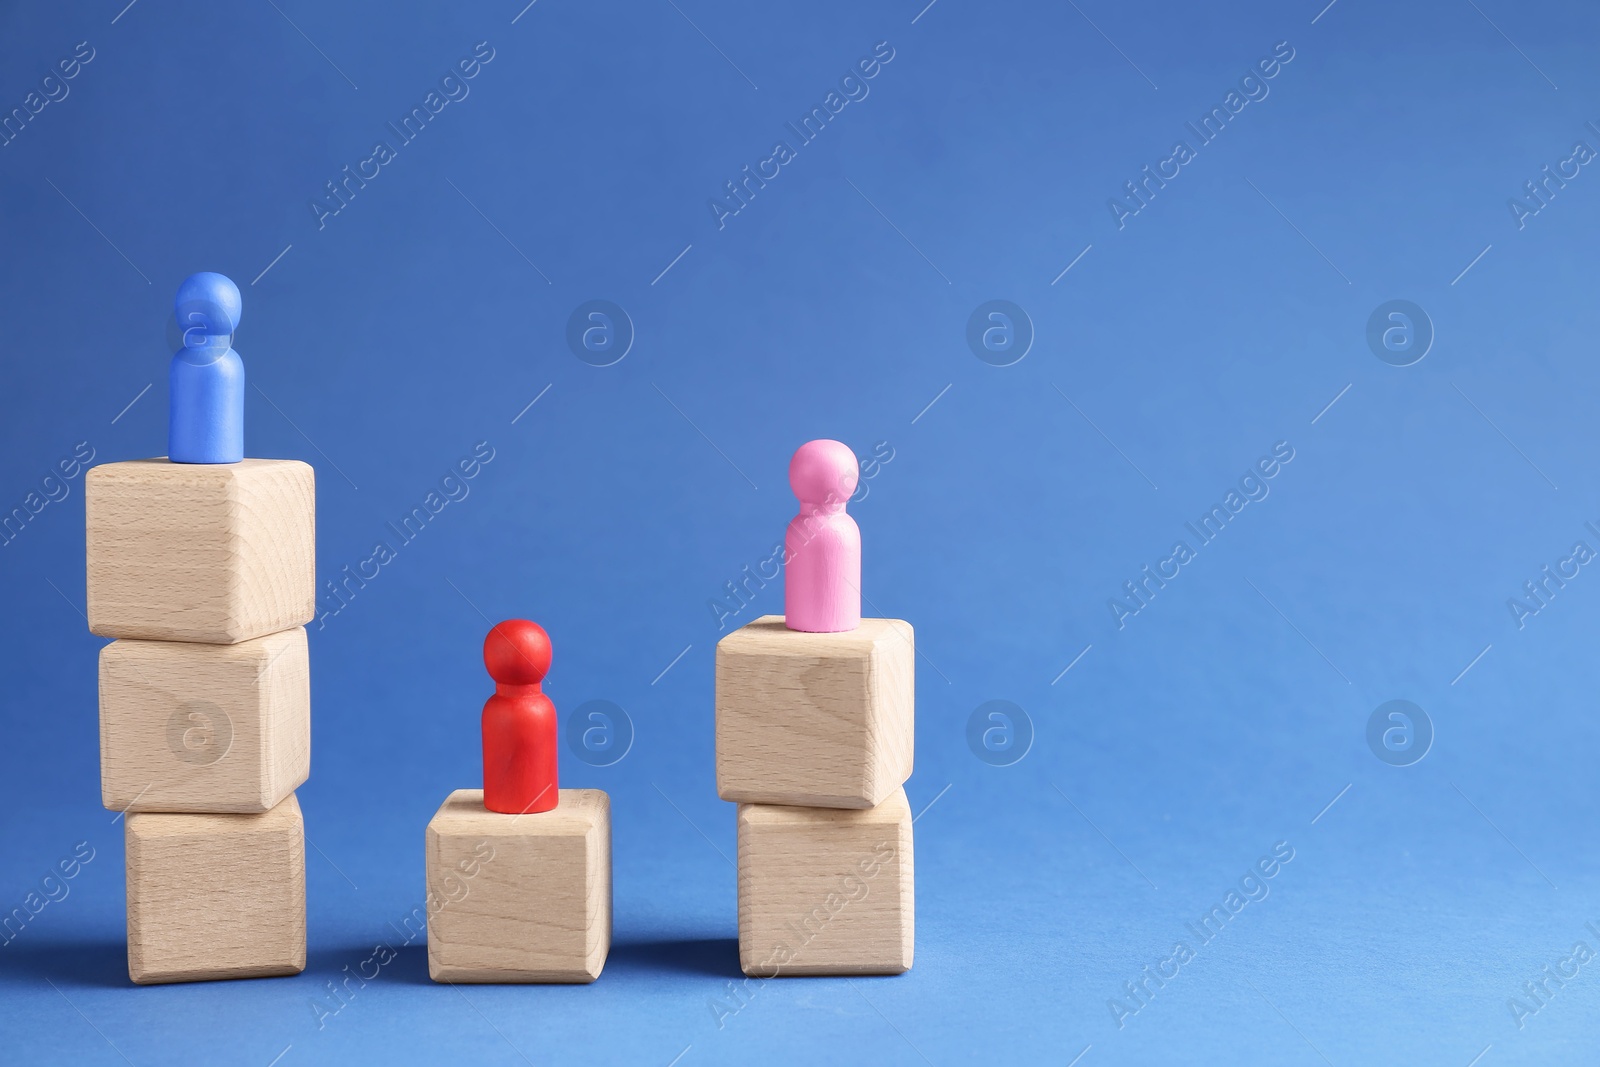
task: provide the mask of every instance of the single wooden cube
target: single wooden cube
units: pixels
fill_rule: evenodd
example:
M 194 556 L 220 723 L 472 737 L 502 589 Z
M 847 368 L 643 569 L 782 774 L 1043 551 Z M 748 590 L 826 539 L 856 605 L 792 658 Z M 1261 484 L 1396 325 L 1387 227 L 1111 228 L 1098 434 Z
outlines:
M 914 633 L 909 623 L 890 619 L 863 619 L 856 630 L 826 634 L 787 630 L 782 616 L 763 616 L 723 638 L 717 645 L 715 694 L 717 784 L 721 799 L 736 802 L 864 809 L 878 805 L 900 788 L 912 773 L 914 742 Z
M 303 821 L 296 798 L 292 794 L 275 808 L 262 814 L 131 813 L 125 819 L 129 977 L 140 984 L 290 975 L 303 971 L 306 960 L 306 925 Z
M 302 626 L 233 645 L 121 640 L 108 644 L 100 654 L 99 686 L 102 795 L 104 805 L 111 810 L 147 812 L 256 813 L 270 811 L 308 779 L 310 764 L 310 695 L 307 638 Z
M 86 474 L 87 598 L 90 630 L 105 637 L 229 644 L 308 624 L 315 612 L 314 522 L 314 474 L 311 467 L 299 461 L 248 459 L 233 464 L 182 464 L 155 459 L 97 465 Z
M 438 983 L 588 983 L 599 977 L 609 952 L 612 930 L 610 806 L 607 793 L 593 789 L 560 789 L 557 807 L 546 812 L 506 815 L 484 809 L 482 790 L 457 790 L 450 795 L 427 826 L 425 848 L 429 974 Z
M 898 974 L 912 967 L 914 943 L 914 879 L 912 815 L 904 790 L 898 788 L 882 805 L 860 811 L 741 803 L 737 819 L 738 924 L 741 969 L 750 976 Z

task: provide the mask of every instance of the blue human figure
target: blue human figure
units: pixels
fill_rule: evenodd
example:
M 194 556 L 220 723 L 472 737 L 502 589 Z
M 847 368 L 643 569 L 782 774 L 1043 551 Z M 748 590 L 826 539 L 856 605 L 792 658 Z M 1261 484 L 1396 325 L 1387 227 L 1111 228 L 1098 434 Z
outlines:
M 241 299 L 237 286 L 223 274 L 202 272 L 191 275 L 180 286 L 175 301 L 175 315 L 183 334 L 183 348 L 174 355 L 169 372 L 169 434 L 168 457 L 172 462 L 214 464 L 239 462 L 244 458 L 243 423 L 245 372 L 241 358 L 230 345 L 240 319 Z

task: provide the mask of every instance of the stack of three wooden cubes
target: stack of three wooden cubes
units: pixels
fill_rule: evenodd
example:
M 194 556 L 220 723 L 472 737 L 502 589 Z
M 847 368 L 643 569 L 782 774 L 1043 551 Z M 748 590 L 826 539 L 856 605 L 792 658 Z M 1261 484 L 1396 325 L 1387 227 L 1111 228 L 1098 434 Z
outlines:
M 117 639 L 100 652 L 99 675 L 102 795 L 106 808 L 125 812 L 128 960 L 132 981 L 149 983 L 296 974 L 305 968 L 306 941 L 303 821 L 294 792 L 308 778 L 310 761 L 309 670 L 305 625 L 315 616 L 314 474 L 304 462 L 248 459 L 234 463 L 175 463 L 160 459 L 100 465 L 86 479 L 88 621 L 92 633 Z

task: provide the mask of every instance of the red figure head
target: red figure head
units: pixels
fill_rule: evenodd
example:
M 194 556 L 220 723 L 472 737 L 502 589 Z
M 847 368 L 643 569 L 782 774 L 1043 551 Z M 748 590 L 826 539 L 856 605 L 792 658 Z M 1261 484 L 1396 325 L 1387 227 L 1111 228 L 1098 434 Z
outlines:
M 483 653 L 486 669 L 497 684 L 514 686 L 539 685 L 549 670 L 552 654 L 549 636 L 541 626 L 528 620 L 513 619 L 500 622 L 491 629 L 485 639 Z
M 542 627 L 528 620 L 506 620 L 494 626 L 485 639 L 483 652 L 486 668 L 496 683 L 496 692 L 486 701 L 482 716 L 484 803 L 487 810 L 509 814 L 524 814 L 552 810 L 558 803 L 557 749 L 558 733 L 556 709 L 539 687 L 551 664 L 551 641 Z

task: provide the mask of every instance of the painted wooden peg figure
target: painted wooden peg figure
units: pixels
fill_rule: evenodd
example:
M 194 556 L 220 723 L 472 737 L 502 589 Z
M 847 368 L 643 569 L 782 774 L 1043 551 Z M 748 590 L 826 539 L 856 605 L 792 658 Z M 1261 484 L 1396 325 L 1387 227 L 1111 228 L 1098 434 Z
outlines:
M 189 276 L 180 286 L 175 301 L 175 313 L 183 338 L 183 346 L 173 357 L 169 371 L 169 460 L 179 463 L 212 464 L 237 463 L 244 458 L 244 398 L 245 372 L 241 358 L 231 347 L 232 336 L 240 321 L 241 299 L 237 286 L 221 273 L 201 272 Z
M 825 633 L 856 630 L 861 620 L 861 545 L 859 527 L 844 509 L 859 480 L 859 466 L 851 448 L 835 440 L 821 439 L 808 442 L 796 450 L 789 467 L 790 486 L 801 504 L 798 513 L 788 524 L 785 541 L 785 626 L 794 631 Z
M 484 663 L 497 688 L 483 707 L 482 721 L 484 808 L 509 815 L 552 811 L 558 804 L 557 744 L 558 726 L 555 707 L 540 687 L 551 663 L 552 650 L 547 631 L 532 621 L 514 619 L 498 623 L 488 632 L 483 649 Z

